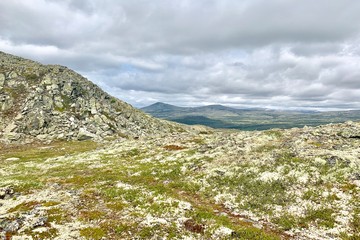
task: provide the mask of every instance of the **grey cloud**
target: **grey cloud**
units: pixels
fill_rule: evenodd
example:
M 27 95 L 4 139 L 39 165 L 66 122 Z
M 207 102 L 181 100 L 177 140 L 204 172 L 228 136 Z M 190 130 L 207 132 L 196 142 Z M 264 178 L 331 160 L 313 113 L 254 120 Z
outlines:
M 121 54 L 142 54 L 146 52 L 175 53 L 186 54 L 206 50 L 213 50 L 249 46 L 267 45 L 277 42 L 286 42 L 299 41 L 312 42 L 335 41 L 343 40 L 358 33 L 360 22 L 360 3 L 349 0 L 339 1 L 318 0 L 315 5 L 311 0 L 299 1 L 285 1 L 281 0 L 271 1 L 232 1 L 228 0 L 218 1 L 181 1 L 171 2 L 163 0 L 153 1 L 109 1 L 50 1 L 33 0 L 29 1 L 13 1 L 0 3 L 3 12 L 1 20 L 2 31 L 10 40 L 20 42 L 26 41 L 30 43 L 54 45 L 67 48 L 75 47 L 85 39 L 103 51 L 117 52 Z
M 229 0 L 193 1 L 187 0 L 175 1 L 157 0 L 153 1 L 137 0 L 19 0 L 15 1 L 0 1 L 0 49 L 46 63 L 56 63 L 68 66 L 80 72 L 113 94 L 136 105 L 142 106 L 157 101 L 163 101 L 180 105 L 216 103 L 244 106 L 251 106 L 339 108 L 360 108 L 358 99 L 360 88 L 360 2 L 349 0 L 338 1 L 334 0 L 303 1 L 289 0 L 255 0 L 237 1 Z
M 292 52 L 297 55 L 304 56 L 312 56 L 316 55 L 323 56 L 330 55 L 341 51 L 342 50 L 342 46 L 340 44 L 332 42 L 323 42 L 321 43 L 317 43 L 309 44 L 303 45 L 305 44 L 295 44 L 291 49 Z

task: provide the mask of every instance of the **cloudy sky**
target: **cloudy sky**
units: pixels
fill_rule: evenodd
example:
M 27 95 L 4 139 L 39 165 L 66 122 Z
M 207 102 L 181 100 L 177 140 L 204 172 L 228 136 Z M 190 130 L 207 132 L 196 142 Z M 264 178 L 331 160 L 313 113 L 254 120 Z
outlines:
M 111 94 L 136 106 L 141 107 L 159 101 L 182 106 L 220 104 L 237 107 L 300 108 L 311 109 L 360 109 L 360 1 L 347 0 L 193 0 L 34 0 L 0 0 L 0 50 L 42 62 L 65 65 L 79 72 Z

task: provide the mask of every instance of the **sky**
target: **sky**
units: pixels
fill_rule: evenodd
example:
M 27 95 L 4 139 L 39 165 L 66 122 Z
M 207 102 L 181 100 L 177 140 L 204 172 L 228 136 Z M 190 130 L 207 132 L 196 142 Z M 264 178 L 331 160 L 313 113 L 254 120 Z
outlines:
M 142 107 L 159 101 L 180 106 L 198 106 L 212 104 L 221 104 L 238 108 L 257 107 L 280 109 L 314 109 L 321 110 L 360 109 L 360 1 L 348 0 L 203 0 L 145 0 L 0 0 L 0 50 L 47 64 L 59 64 L 64 65 L 80 73 L 109 93 L 137 107 Z

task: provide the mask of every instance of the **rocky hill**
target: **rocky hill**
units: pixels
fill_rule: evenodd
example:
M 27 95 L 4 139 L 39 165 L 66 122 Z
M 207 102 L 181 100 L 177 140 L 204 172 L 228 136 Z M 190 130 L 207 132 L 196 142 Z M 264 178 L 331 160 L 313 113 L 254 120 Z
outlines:
M 173 130 L 174 126 L 167 122 L 155 119 L 135 109 L 130 105 L 111 96 L 103 91 L 97 86 L 75 72 L 65 67 L 57 65 L 45 65 L 8 54 L 0 52 L 0 137 L 6 142 L 29 138 L 36 138 L 40 140 L 65 139 L 76 139 L 80 140 L 92 138 L 102 138 L 115 135 L 138 137 L 143 135 L 165 133 Z

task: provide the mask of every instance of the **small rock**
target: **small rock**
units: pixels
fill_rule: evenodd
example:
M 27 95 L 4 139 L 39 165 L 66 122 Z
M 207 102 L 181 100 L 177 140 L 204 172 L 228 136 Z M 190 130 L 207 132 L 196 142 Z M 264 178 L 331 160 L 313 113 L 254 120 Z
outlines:
M 352 174 L 353 175 L 349 178 L 352 180 L 360 180 L 360 172 L 359 172 Z
M 191 210 L 192 209 L 192 205 L 188 202 L 186 202 L 180 201 L 178 206 L 180 209 L 187 210 Z
M 14 221 L 13 221 L 5 226 L 4 231 L 7 232 L 16 232 L 19 228 L 20 230 L 20 225 L 18 221 L 16 220 Z
M 220 170 L 215 170 L 215 174 L 216 173 L 221 176 L 224 176 L 225 174 L 225 172 Z
M 78 135 L 77 134 L 77 139 L 80 141 L 92 139 L 97 138 L 97 135 L 94 134 L 89 132 L 85 129 L 84 128 L 80 128 Z
M 332 166 L 336 165 L 337 161 L 338 161 L 338 157 L 334 156 L 332 156 L 326 159 L 328 165 Z
M 216 230 L 215 231 L 212 237 L 215 239 L 224 238 L 231 236 L 233 237 L 234 231 L 226 227 L 221 226 L 221 227 Z
M 16 141 L 20 139 L 21 135 L 17 133 L 13 132 L 9 132 L 7 133 L 6 133 L 2 136 L 4 136 L 4 139 L 11 141 Z
M 17 125 L 13 122 L 9 124 L 4 130 L 4 132 L 9 133 L 14 131 L 17 127 Z
M 229 215 L 225 212 L 221 212 L 220 214 L 219 212 L 219 216 L 222 216 L 227 217 Z
M 199 224 L 194 221 L 195 220 L 190 219 L 186 221 L 185 220 L 184 225 L 185 229 L 192 232 L 197 233 L 204 233 L 205 227 L 203 224 Z
M 0 190 L 0 199 L 6 199 L 11 198 L 14 194 L 15 193 L 13 189 L 10 187 L 6 187 L 1 189 Z
M 43 217 L 39 217 L 35 219 L 34 219 L 33 223 L 31 225 L 32 228 L 41 227 L 39 226 L 44 226 L 46 223 L 48 219 L 48 217 L 46 216 L 41 216 Z
M 47 134 L 40 134 L 35 137 L 41 141 L 44 141 L 49 139 L 50 136 Z
M 260 229 L 264 228 L 263 227 L 262 224 L 258 223 L 253 223 L 253 227 Z
M 318 157 L 315 158 L 315 163 L 318 165 L 325 165 L 327 162 L 325 159 Z
M 15 161 L 20 160 L 20 159 L 16 157 L 13 157 L 5 159 L 7 161 Z

